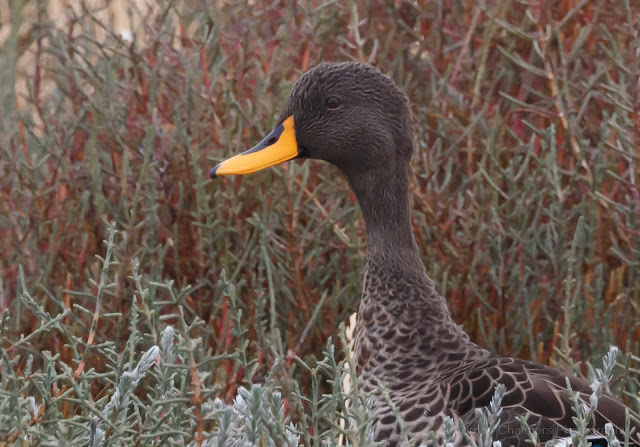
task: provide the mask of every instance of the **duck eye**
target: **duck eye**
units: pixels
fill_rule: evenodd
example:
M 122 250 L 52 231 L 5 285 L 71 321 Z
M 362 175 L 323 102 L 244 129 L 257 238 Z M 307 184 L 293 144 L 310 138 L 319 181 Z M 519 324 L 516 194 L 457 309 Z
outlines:
M 339 107 L 341 103 L 339 98 L 338 98 L 334 96 L 328 98 L 326 103 L 328 108 L 333 109 L 335 109 Z

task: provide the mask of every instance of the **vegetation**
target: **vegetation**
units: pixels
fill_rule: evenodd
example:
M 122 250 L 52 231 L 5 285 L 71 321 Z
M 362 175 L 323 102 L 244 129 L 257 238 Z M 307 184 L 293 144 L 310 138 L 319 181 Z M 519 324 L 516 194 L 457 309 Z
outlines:
M 99 9 L 82 2 L 61 17 L 51 17 L 45 0 L 13 1 L 0 55 L 0 445 L 58 445 L 69 442 L 87 445 L 335 445 L 340 432 L 354 445 L 368 445 L 366 397 L 341 388 L 345 370 L 357 386 L 341 326 L 357 308 L 365 250 L 364 230 L 355 200 L 334 167 L 318 162 L 293 162 L 250 176 L 207 180 L 207 172 L 217 162 L 254 144 L 272 128 L 293 83 L 303 71 L 323 60 L 358 60 L 372 63 L 394 78 L 410 96 L 417 130 L 411 189 L 414 227 L 428 271 L 450 303 L 451 312 L 477 342 L 499 355 L 520 356 L 589 377 L 613 344 L 621 350 L 595 378 L 613 374 L 610 390 L 638 412 L 640 408 L 640 207 L 639 181 L 640 127 L 640 5 L 627 1 L 393 1 L 159 2 L 153 7 L 128 12 L 135 24 L 129 37 L 112 30 Z M 489 429 L 499 411 L 499 391 L 484 420 Z M 340 429 L 340 418 L 354 419 Z

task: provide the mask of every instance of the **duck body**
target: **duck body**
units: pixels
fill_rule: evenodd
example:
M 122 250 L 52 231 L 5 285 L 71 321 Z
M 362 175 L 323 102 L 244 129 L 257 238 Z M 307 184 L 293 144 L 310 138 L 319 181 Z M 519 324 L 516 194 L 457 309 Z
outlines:
M 467 334 L 452 319 L 443 297 L 439 295 L 423 267 L 407 265 L 406 261 L 390 258 L 373 250 L 368 259 L 362 298 L 359 309 L 355 335 L 355 357 L 364 392 L 372 393 L 371 407 L 379 415 L 374 422 L 375 439 L 389 441 L 389 446 L 400 446 L 406 438 L 415 441 L 415 445 L 430 445 L 436 438 L 441 445 L 444 439 L 443 422 L 445 417 L 461 420 L 470 434 L 479 436 L 476 409 L 488 406 L 499 383 L 507 388 L 502 403 L 501 421 L 494 434 L 494 440 L 500 440 L 502 445 L 526 446 L 529 435 L 516 418 L 529 414 L 528 424 L 541 443 L 570 436 L 570 429 L 574 427 L 571 396 L 567 388 L 567 378 L 572 388 L 587 404 L 592 390 L 588 383 L 547 366 L 513 358 L 495 358 L 486 350 L 471 342 Z M 595 433 L 604 434 L 604 425 L 610 422 L 621 431 L 625 425 L 625 406 L 606 395 L 600 398 L 598 409 L 590 424 Z M 468 440 L 459 433 L 454 445 L 468 445 Z M 386 388 L 395 410 L 380 391 L 380 383 Z M 401 415 L 406 430 L 403 434 L 395 414 Z
M 363 214 L 367 239 L 367 262 L 355 333 L 354 353 L 362 390 L 370 395 L 374 438 L 396 447 L 410 440 L 417 446 L 443 440 L 443 420 L 448 416 L 463 423 L 472 437 L 479 437 L 476 409 L 488 406 L 498 383 L 506 386 L 499 422 L 492 439 L 506 445 L 525 446 L 529 436 L 516 418 L 528 415 L 528 424 L 542 443 L 568 434 L 574 426 L 572 406 L 567 381 L 587 404 L 592 390 L 586 382 L 549 367 L 517 359 L 492 357 L 488 351 L 471 342 L 467 334 L 453 321 L 445 300 L 436 290 L 421 260 L 411 225 L 409 202 L 409 163 L 413 150 L 413 123 L 407 99 L 392 80 L 371 66 L 357 63 L 320 64 L 302 76 L 295 85 L 276 128 L 257 146 L 218 165 L 211 171 L 211 176 L 251 173 L 293 158 L 314 158 L 332 163 L 340 169 L 357 198 Z M 593 428 L 604 434 L 604 425 L 610 421 L 619 433 L 624 430 L 626 407 L 609 396 L 603 396 L 591 422 Z M 640 446 L 638 415 L 630 412 L 635 433 L 632 440 Z M 455 445 L 468 445 L 469 441 L 461 432 L 456 434 Z
M 355 334 L 354 354 L 363 392 L 371 393 L 370 406 L 379 415 L 374 422 L 374 437 L 379 440 L 388 440 L 390 445 L 399 445 L 405 436 L 416 441 L 416 445 L 431 442 L 431 432 L 442 438 L 442 423 L 445 416 L 452 416 L 447 387 L 464 369 L 489 357 L 489 352 L 470 342 L 469 337 L 453 322 L 443 299 L 437 294 L 433 283 L 424 271 L 407 269 L 406 263 L 400 260 L 394 261 L 383 255 L 369 256 L 364 282 L 363 294 L 358 313 Z M 395 410 L 379 390 L 381 384 L 387 389 Z M 401 416 L 406 428 L 406 433 L 402 433 L 395 412 Z

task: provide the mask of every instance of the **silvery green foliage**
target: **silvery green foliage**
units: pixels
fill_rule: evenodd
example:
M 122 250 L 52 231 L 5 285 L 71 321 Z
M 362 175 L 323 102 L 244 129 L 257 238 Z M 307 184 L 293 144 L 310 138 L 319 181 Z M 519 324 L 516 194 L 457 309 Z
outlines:
M 618 354 L 618 348 L 615 346 L 611 346 L 609 352 L 603 356 L 603 368 L 601 369 L 597 368 L 594 374 L 597 381 L 602 384 L 608 384 L 613 378 L 613 372 L 615 367 Z M 592 383 L 592 389 L 594 389 L 594 385 Z
M 587 437 L 591 435 L 589 425 L 594 414 L 597 409 L 599 400 L 613 377 L 613 371 L 615 367 L 618 353 L 618 348 L 612 345 L 609 351 L 603 358 L 603 369 L 597 368 L 594 373 L 594 377 L 590 385 L 592 392 L 588 397 L 572 391 L 568 378 L 567 381 L 567 386 L 569 390 L 572 402 L 572 407 L 576 415 L 572 418 L 577 428 L 571 430 L 571 442 L 574 447 L 588 447 L 589 443 Z
M 488 407 L 480 408 L 476 408 L 476 419 L 478 422 L 478 433 L 479 435 L 477 441 L 470 437 L 470 442 L 472 446 L 487 447 L 501 447 L 492 442 L 493 434 L 500 423 L 500 415 L 502 412 L 502 399 L 507 388 L 503 384 L 499 384 L 495 390 Z
M 226 405 L 219 399 L 215 399 L 213 406 L 218 424 L 218 428 L 211 439 L 208 445 L 220 447 L 230 447 L 234 446 L 247 447 L 258 445 L 267 446 L 297 446 L 301 437 L 295 433 L 296 428 L 284 415 L 284 402 L 280 392 L 267 389 L 260 385 L 253 385 L 250 389 L 240 388 L 232 405 Z
M 21 299 L 41 325 L 36 331 L 13 340 L 7 338 L 10 350 L 0 345 L 0 443 L 30 445 L 78 445 L 95 447 L 129 445 L 155 445 L 225 447 L 272 446 L 312 446 L 337 447 L 341 445 L 376 447 L 386 443 L 372 441 L 371 422 L 376 414 L 367 403 L 370 396 L 360 390 L 353 360 L 344 352 L 337 352 L 332 339 L 328 340 L 321 360 L 309 362 L 293 357 L 299 375 L 311 379 L 311 390 L 303 393 L 294 377 L 283 374 L 283 367 L 290 359 L 285 351 L 273 350 L 274 362 L 262 385 L 245 385 L 237 389 L 235 397 L 225 403 L 221 386 L 229 381 L 223 369 L 210 366 L 221 361 L 244 371 L 246 383 L 252 383 L 255 362 L 247 356 L 248 342 L 243 340 L 237 348 L 215 355 L 204 348 L 201 337 L 203 322 L 185 310 L 184 302 L 191 289 L 176 290 L 171 282 L 145 282 L 138 272 L 137 262 L 132 264 L 132 278 L 136 286 L 136 295 L 127 314 L 106 314 L 101 306 L 102 297 L 114 290 L 111 268 L 118 263 L 114 256 L 115 227 L 110 225 L 106 256 L 98 258 L 103 267 L 95 289 L 89 296 L 88 309 L 75 303 L 74 310 L 90 315 L 94 330 L 106 318 L 123 317 L 130 336 L 124 345 L 109 340 L 89 341 L 88 334 L 75 335 L 64 322 L 71 312 L 62 305 L 48 311 L 26 291 Z M 477 412 L 479 431 L 469 434 L 451 418 L 445 419 L 442 433 L 434 444 L 450 447 L 463 437 L 475 446 L 500 447 L 491 437 L 499 422 L 504 388 L 498 386 L 490 406 Z M 587 422 L 613 373 L 617 350 L 613 348 L 604 359 L 602 370 L 594 370 L 593 395 L 576 397 L 578 428 L 573 436 L 585 446 Z M 38 336 L 63 336 L 73 358 L 74 368 L 60 354 L 34 350 L 32 343 Z M 240 338 L 248 331 L 233 287 L 223 279 L 223 287 L 229 299 L 231 322 L 235 335 Z M 103 370 L 98 372 L 85 365 L 86 351 L 101 358 Z M 286 415 L 284 389 L 289 410 L 298 416 L 293 423 Z M 343 385 L 346 374 L 352 384 L 348 389 Z M 348 346 L 343 331 L 341 345 Z M 608 427 L 607 436 L 613 437 L 612 429 Z M 521 421 L 526 428 L 526 417 Z M 167 324 L 169 318 L 176 323 Z
M 609 446 L 612 447 L 621 447 L 620 442 L 616 437 L 615 435 L 615 431 L 613 426 L 611 423 L 607 423 L 606 425 L 605 423 L 605 435 Z
M 446 416 L 443 421 L 443 425 L 442 427 L 443 433 L 443 437 L 442 441 L 436 444 L 442 447 L 453 447 L 456 437 L 456 429 L 454 420 L 450 416 Z
M 137 365 L 133 370 L 123 372 L 111 398 L 98 415 L 94 416 L 89 439 L 91 446 L 100 447 L 104 444 L 104 438 L 107 427 L 106 421 L 110 421 L 125 422 L 130 409 L 130 401 L 140 381 L 144 378 L 148 371 L 156 362 L 160 349 L 154 345 L 144 353 Z
M 159 348 L 154 345 L 144 354 L 135 368 L 131 371 L 124 372 L 112 398 L 103 410 L 107 418 L 112 418 L 112 411 L 116 411 L 120 407 L 126 407 L 131 396 L 135 390 L 139 382 L 145 375 L 149 369 L 155 362 L 159 352 Z

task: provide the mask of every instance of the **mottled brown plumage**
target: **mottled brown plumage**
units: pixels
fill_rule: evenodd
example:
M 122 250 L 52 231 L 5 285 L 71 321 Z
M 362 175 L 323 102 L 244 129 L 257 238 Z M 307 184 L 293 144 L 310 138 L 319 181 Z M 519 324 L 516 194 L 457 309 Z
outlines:
M 494 434 L 494 440 L 501 440 L 504 445 L 525 445 L 526 435 L 515 417 L 529 413 L 529 423 L 542 442 L 568 434 L 568 429 L 574 427 L 565 373 L 549 367 L 517 359 L 492 357 L 489 352 L 470 341 L 468 336 L 452 319 L 444 298 L 437 292 L 420 258 L 411 226 L 408 198 L 409 163 L 413 150 L 413 125 L 407 99 L 389 78 L 370 66 L 357 63 L 321 64 L 303 75 L 295 86 L 281 116 L 280 123 L 293 115 L 295 123 L 295 133 L 300 155 L 331 162 L 341 170 L 358 199 L 365 220 L 368 252 L 363 292 L 355 334 L 355 353 L 358 371 L 365 392 L 372 393 L 371 410 L 377 413 L 372 426 L 375 438 L 389 441 L 390 446 L 401 445 L 400 425 L 378 385 L 382 383 L 406 425 L 408 438 L 420 443 L 431 444 L 430 432 L 442 438 L 442 422 L 445 415 L 462 420 L 471 431 L 477 426 L 475 409 L 488 405 L 498 383 L 506 386 L 500 425 Z M 625 423 L 625 406 L 608 396 L 601 399 L 592 427 L 602 431 L 608 421 L 621 431 Z M 586 382 L 570 376 L 571 387 L 587 399 L 592 390 Z M 459 434 L 455 444 L 465 446 L 466 440 Z M 639 429 L 638 421 L 631 424 Z M 636 433 L 635 442 L 640 443 Z

